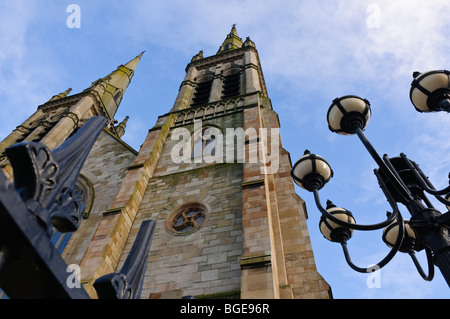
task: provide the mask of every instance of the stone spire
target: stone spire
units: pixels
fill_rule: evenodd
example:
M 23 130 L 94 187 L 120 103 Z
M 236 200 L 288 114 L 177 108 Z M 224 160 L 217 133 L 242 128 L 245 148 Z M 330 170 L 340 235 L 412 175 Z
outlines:
M 134 74 L 135 69 L 144 51 L 124 65 L 120 65 L 112 72 L 103 78 L 94 81 L 90 87 L 83 91 L 82 97 L 74 105 L 70 106 L 69 112 L 57 123 L 51 129 L 40 141 L 45 144 L 52 150 L 64 142 L 82 122 L 92 116 L 92 109 L 97 108 L 97 113 L 105 116 L 109 122 L 113 120 L 122 99 L 123 95 L 129 84 Z
M 116 133 L 119 138 L 120 138 L 125 134 L 126 124 L 129 118 L 129 116 L 126 116 L 124 120 L 118 124 L 115 128 Z
M 242 40 L 238 35 L 236 28 L 236 24 L 233 24 L 230 33 L 229 33 L 219 49 L 217 53 L 219 53 L 227 51 L 241 48 L 243 44 Z
M 139 61 L 143 55 L 146 51 L 144 50 L 138 55 L 123 66 L 127 67 L 130 71 L 131 69 L 134 73 L 134 71 Z
M 84 91 L 91 91 L 102 106 L 109 120 L 112 120 L 117 111 L 123 96 L 133 76 L 137 65 L 145 51 L 144 51 L 125 64 L 120 65 L 112 72 L 106 76 L 92 83 L 92 85 Z
M 67 97 L 68 95 L 72 90 L 72 88 L 70 88 L 65 91 L 57 95 L 55 95 L 47 102 L 49 102 L 61 99 Z

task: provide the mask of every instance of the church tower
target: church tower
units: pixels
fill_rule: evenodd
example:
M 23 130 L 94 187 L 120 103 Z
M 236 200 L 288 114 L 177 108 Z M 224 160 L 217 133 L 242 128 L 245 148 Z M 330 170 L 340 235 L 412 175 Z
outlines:
M 0 167 L 9 179 L 13 179 L 11 166 L 5 155 L 5 149 L 14 144 L 24 141 L 34 141 L 46 144 L 52 150 L 61 144 L 76 131 L 91 117 L 97 115 L 105 116 L 109 123 L 103 130 L 94 145 L 84 165 L 74 188 L 73 195 L 78 204 L 82 218 L 79 229 L 72 233 L 62 233 L 54 231 L 51 240 L 68 264 L 79 264 L 102 217 L 113 201 L 128 167 L 132 165 L 138 153 L 119 138 L 125 133 L 127 117 L 120 123 L 113 119 L 124 94 L 133 76 L 136 66 L 142 55 L 141 54 L 125 64 L 119 66 L 108 75 L 93 82 L 91 86 L 80 93 L 69 95 L 71 89 L 54 96 L 47 102 L 39 106 L 35 112 L 5 138 L 0 144 Z M 0 299 L 5 297 L 0 289 Z
M 168 113 L 160 115 L 137 152 L 121 140 L 129 117 L 117 122 L 114 117 L 124 93 L 130 82 L 142 53 L 107 76 L 94 82 L 87 90 L 70 96 L 70 90 L 54 96 L 0 143 L 0 155 L 8 146 L 21 141 L 40 141 L 53 149 L 59 145 L 93 115 L 103 115 L 110 121 L 94 145 L 82 169 L 76 191 L 85 214 L 80 229 L 72 234 L 55 234 L 53 239 L 67 263 L 80 265 L 81 284 L 94 299 L 96 294 L 93 284 L 96 279 L 121 268 L 134 242 L 140 226 L 144 220 L 153 219 L 156 225 L 140 298 L 165 299 L 188 297 L 199 298 L 331 298 L 330 287 L 317 271 L 306 223 L 307 216 L 305 203 L 296 193 L 290 176 L 291 162 L 289 154 L 282 146 L 279 132 L 280 122 L 269 98 L 256 46 L 248 36 L 243 42 L 234 25 L 214 56 L 204 57 L 201 50 L 188 64 L 175 101 Z M 1 156 L 0 165 L 11 179 L 11 170 L 6 158 Z
M 330 288 L 316 269 L 306 222 L 306 209 L 303 201 L 295 192 L 290 175 L 291 162 L 288 152 L 283 149 L 279 136 L 279 122 L 268 95 L 256 47 L 251 39 L 241 40 L 234 25 L 215 55 L 205 58 L 201 50 L 189 63 L 174 104 L 168 113 L 161 115 L 149 132 L 133 164 L 128 168 L 119 191 L 109 209 L 105 212 L 81 262 L 82 276 L 89 293 L 95 294 L 91 286 L 96 278 L 119 269 L 127 256 L 142 221 L 152 218 L 157 223 L 143 285 L 142 298 L 181 298 L 187 296 L 198 298 L 330 298 Z

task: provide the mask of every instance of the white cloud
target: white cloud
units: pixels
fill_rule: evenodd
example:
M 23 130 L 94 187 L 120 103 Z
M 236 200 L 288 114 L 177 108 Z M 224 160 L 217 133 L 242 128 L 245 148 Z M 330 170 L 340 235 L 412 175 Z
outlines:
M 410 66 L 417 66 L 433 68 L 446 62 L 446 57 L 442 53 L 449 48 L 448 43 L 445 38 L 446 18 L 450 12 L 450 7 L 446 1 L 438 1 L 428 2 L 413 0 L 415 1 L 385 1 L 377 1 L 381 10 L 382 28 L 377 32 L 370 33 L 374 45 L 370 47 L 371 51 L 380 56 L 387 54 L 392 55 L 394 59 L 402 63 L 397 67 L 399 72 L 410 72 Z M 404 69 L 405 65 L 408 69 Z
M 37 3 L 28 1 L 12 1 L 0 4 L 0 43 L 2 47 L 0 54 L 0 99 L 2 103 L 0 110 L 0 116 L 3 120 L 3 125 L 0 126 L 0 136 L 4 137 L 36 110 L 37 105 L 41 104 L 51 97 L 47 89 L 42 90 L 42 86 L 57 78 L 55 65 L 46 65 L 47 60 L 38 60 L 43 57 L 42 53 L 47 48 L 37 46 L 35 41 L 30 36 L 31 29 L 37 25 L 33 23 L 38 20 L 40 9 Z M 55 92 L 51 95 L 59 93 Z
M 441 112 L 430 114 L 422 114 L 421 118 L 417 123 L 417 134 L 412 140 L 411 144 L 414 145 L 414 153 L 408 156 L 412 160 L 417 162 L 426 175 L 437 189 L 441 189 L 448 186 L 448 174 L 450 170 L 450 159 L 448 155 L 450 152 L 450 144 L 448 138 L 450 131 L 449 114 Z

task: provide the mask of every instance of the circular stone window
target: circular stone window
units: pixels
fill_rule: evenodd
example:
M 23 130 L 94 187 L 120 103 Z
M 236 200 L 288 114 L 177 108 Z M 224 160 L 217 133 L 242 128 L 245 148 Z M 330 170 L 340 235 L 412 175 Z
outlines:
M 198 230 L 204 225 L 208 215 L 208 209 L 206 205 L 199 203 L 189 203 L 181 206 L 172 213 L 169 216 L 165 223 L 166 229 L 169 232 L 176 235 L 187 235 Z

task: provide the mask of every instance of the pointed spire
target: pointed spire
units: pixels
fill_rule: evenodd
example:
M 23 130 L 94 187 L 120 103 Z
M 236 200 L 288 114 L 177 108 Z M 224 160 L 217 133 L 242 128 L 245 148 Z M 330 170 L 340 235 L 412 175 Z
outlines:
M 146 51 L 144 50 L 138 55 L 127 63 L 124 66 L 129 69 L 133 71 L 134 71 L 139 61 L 143 55 Z
M 236 24 L 233 24 L 230 33 L 229 33 L 219 49 L 217 53 L 219 53 L 227 51 L 241 48 L 243 44 L 242 40 L 238 35 L 236 28 Z
M 72 90 L 72 88 L 70 88 L 65 91 L 57 95 L 54 95 L 48 102 L 57 100 L 67 97 L 67 96 Z
M 254 42 L 249 38 L 251 37 L 247 37 L 243 45 L 245 47 L 249 46 L 256 47 Z
M 203 50 L 200 50 L 198 54 L 194 56 L 191 60 L 191 62 L 198 60 L 199 60 L 203 59 Z
M 118 124 L 115 128 L 117 134 L 120 139 L 125 133 L 126 125 L 126 124 L 129 118 L 129 116 L 126 116 L 124 120 Z
M 116 113 L 120 102 L 133 76 L 138 63 L 143 55 L 145 51 L 144 51 L 125 64 L 119 65 L 116 70 L 115 70 L 103 78 L 95 82 L 88 90 L 93 90 L 97 91 L 97 96 L 100 96 L 101 100 L 101 105 L 103 105 L 109 119 L 113 119 L 115 114 Z
M 232 28 L 230 32 L 230 34 L 234 35 L 234 36 L 238 37 L 238 34 L 236 28 L 236 24 L 234 24 L 233 23 Z

